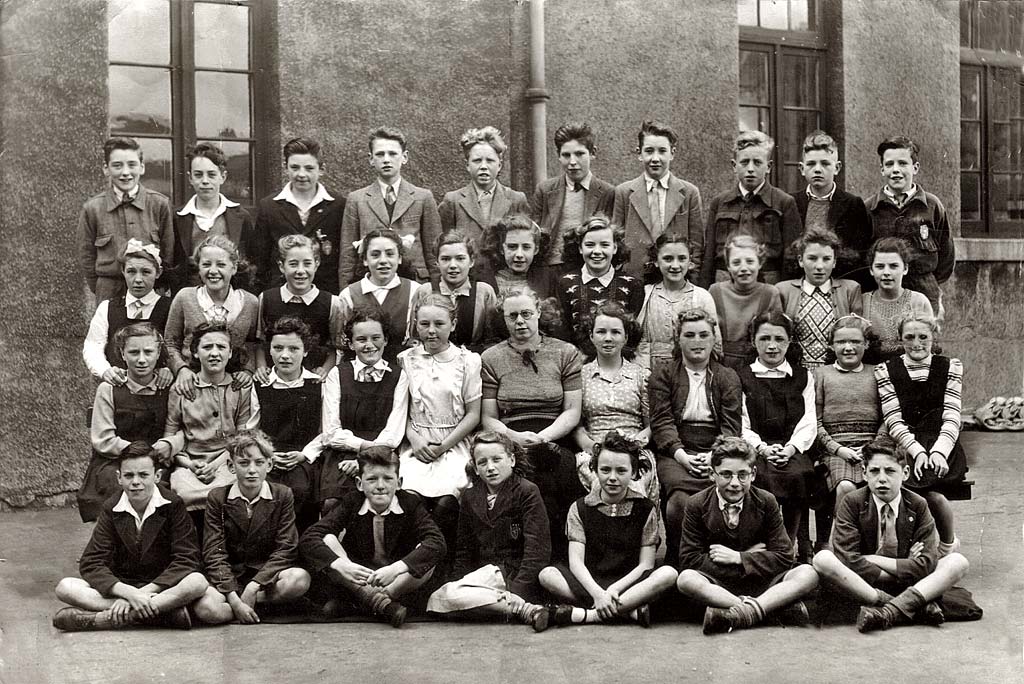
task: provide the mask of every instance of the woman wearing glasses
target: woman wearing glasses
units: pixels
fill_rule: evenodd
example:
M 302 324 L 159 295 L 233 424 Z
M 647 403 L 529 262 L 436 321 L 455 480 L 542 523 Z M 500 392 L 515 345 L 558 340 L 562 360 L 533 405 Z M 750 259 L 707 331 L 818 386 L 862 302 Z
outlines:
M 553 558 L 566 559 L 565 520 L 570 504 L 584 492 L 575 472 L 572 433 L 580 420 L 582 399 L 581 356 L 574 346 L 539 332 L 540 302 L 537 292 L 514 289 L 499 298 L 499 308 L 509 332 L 507 340 L 491 347 L 482 353 L 482 428 L 504 434 L 525 449 L 546 507 L 551 529 Z
M 719 435 L 737 437 L 741 435 L 741 385 L 736 372 L 711 359 L 717 321 L 705 309 L 689 309 L 678 313 L 675 322 L 675 346 L 672 359 L 657 360 L 649 380 L 650 425 L 656 452 L 656 471 L 661 484 L 666 526 L 666 562 L 676 567 L 685 505 L 688 497 L 710 486 L 710 451 Z

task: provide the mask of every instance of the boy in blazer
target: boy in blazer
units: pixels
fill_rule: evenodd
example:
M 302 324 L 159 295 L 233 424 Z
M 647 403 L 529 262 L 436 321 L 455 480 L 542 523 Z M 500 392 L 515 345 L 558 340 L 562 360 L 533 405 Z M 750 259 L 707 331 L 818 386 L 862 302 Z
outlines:
M 813 568 L 807 564 L 794 567 L 794 547 L 786 532 L 779 506 L 772 493 L 752 486 L 756 473 L 756 454 L 752 446 L 739 437 L 720 437 L 713 445 L 710 462 L 715 484 L 687 500 L 679 556 L 680 573 L 676 587 L 685 596 L 706 606 L 703 627 L 705 635 L 755 626 L 776 610 L 783 624 L 807 625 L 808 611 L 800 599 L 817 587 L 818 578 Z
M 423 283 L 438 275 L 434 244 L 441 231 L 441 223 L 437 205 L 431 192 L 401 179 L 401 169 L 409 160 L 406 138 L 402 132 L 396 129 L 382 127 L 371 131 L 369 138 L 369 160 L 376 174 L 376 180 L 368 186 L 350 193 L 347 199 L 341 229 L 342 250 L 338 271 L 338 283 L 341 288 L 358 280 L 362 274 L 357 274 L 359 263 L 357 243 L 371 231 L 390 228 L 402 236 L 412 236 L 416 241 L 405 250 L 405 260 L 412 269 L 412 274 L 418 282 Z
M 530 200 L 529 215 L 549 238 L 550 246 L 546 264 L 551 265 L 561 265 L 563 261 L 564 238 L 566 231 L 584 223 L 597 213 L 612 215 L 614 200 L 614 186 L 596 177 L 591 170 L 591 162 L 597 157 L 593 133 L 589 125 L 585 123 L 568 123 L 558 128 L 554 134 L 554 145 L 563 173 L 538 184 Z
M 632 253 L 627 272 L 643 279 L 650 247 L 661 234 L 670 232 L 685 236 L 690 247 L 691 269 L 698 273 L 704 249 L 704 229 L 701 196 L 696 186 L 673 175 L 670 170 L 678 138 L 672 129 L 652 121 L 644 121 L 638 133 L 637 153 L 645 171 L 641 176 L 616 186 L 612 223 L 624 227 L 626 232 L 625 242 Z
M 803 144 L 802 157 L 799 168 L 807 183 L 805 191 L 795 193 L 794 198 L 805 230 L 826 228 L 837 234 L 842 242 L 836 256 L 836 271 L 840 277 L 853 279 L 865 289 L 874 287 L 874 281 L 867 269 L 866 254 L 872 243 L 872 224 L 863 200 L 857 196 L 839 189 L 835 181 L 843 166 L 838 157 L 838 148 L 834 138 L 819 130 L 808 135 Z M 794 262 L 795 255 L 789 254 L 786 260 L 785 274 L 789 277 L 799 277 L 799 271 Z
M 310 583 L 309 573 L 297 566 L 298 546 L 293 494 L 286 485 L 266 482 L 266 478 L 274 459 L 273 446 L 266 434 L 257 429 L 239 431 L 228 440 L 229 461 L 238 481 L 228 486 L 215 488 L 208 494 L 203 541 L 203 557 L 210 586 L 195 607 L 195 613 L 204 623 L 219 624 L 235 619 L 243 625 L 260 622 L 258 606 L 295 600 L 305 593 Z
M 346 200 L 334 198 L 319 181 L 324 168 L 321 162 L 321 148 L 318 142 L 309 138 L 299 137 L 289 141 L 283 148 L 284 164 L 289 181 L 279 193 L 260 200 L 255 223 L 255 257 L 258 272 L 259 292 L 282 285 L 284 279 L 277 267 L 279 239 L 289 234 L 301 234 L 319 243 L 321 264 L 314 278 L 314 285 L 330 293 L 338 293 L 340 288 L 337 276 L 341 246 L 340 235 Z
M 354 601 L 363 612 L 387 621 L 395 628 L 402 626 L 407 610 L 397 599 L 419 588 L 431 578 L 436 565 L 445 558 L 446 546 L 442 533 L 417 495 L 400 490 L 399 457 L 389 447 L 373 445 L 360 450 L 357 458 L 359 473 L 356 481 L 357 491 L 343 497 L 330 513 L 304 533 L 300 541 L 300 551 L 308 567 L 322 578 L 339 587 L 345 597 Z
M 239 254 L 249 265 L 249 273 L 241 273 L 244 288 L 258 294 L 251 276 L 255 270 L 253 260 L 254 223 L 249 213 L 237 203 L 224 196 L 220 191 L 227 178 L 227 160 L 222 150 L 213 143 L 202 142 L 188 150 L 189 182 L 196 194 L 174 215 L 174 270 L 164 274 L 173 294 L 185 287 L 200 284 L 196 267 L 191 261 L 194 249 L 206 238 L 215 235 L 224 235 L 237 247 Z
M 119 457 L 117 479 L 123 491 L 105 503 L 79 564 L 81 578 L 63 578 L 55 589 L 57 598 L 71 606 L 61 609 L 53 618 L 53 626 L 64 631 L 81 631 L 119 628 L 130 625 L 172 626 L 184 629 L 192 627 L 186 606 L 202 596 L 209 584 L 200 572 L 200 558 L 194 525 L 181 499 L 171 491 L 158 487 L 157 454 L 146 441 L 131 442 Z
M 833 551 L 823 550 L 814 555 L 813 564 L 818 573 L 838 590 L 862 604 L 857 621 L 858 631 L 865 632 L 916 622 L 939 624 L 944 621 L 942 610 L 935 601 L 965 576 L 969 569 L 969 561 L 957 551 L 938 558 L 938 536 L 926 499 L 901 486 L 909 471 L 905 454 L 889 436 L 880 436 L 862 448 L 867 486 L 844 497 L 836 514 L 832 541 Z

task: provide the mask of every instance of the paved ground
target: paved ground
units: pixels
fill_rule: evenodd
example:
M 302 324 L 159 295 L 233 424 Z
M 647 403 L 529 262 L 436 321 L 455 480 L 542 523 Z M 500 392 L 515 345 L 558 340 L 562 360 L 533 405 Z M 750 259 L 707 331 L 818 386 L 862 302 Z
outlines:
M 1021 459 L 1024 435 L 967 433 L 965 439 L 976 485 L 974 501 L 955 503 L 964 549 L 973 566 L 965 583 L 986 612 L 983 621 L 901 629 L 887 634 L 859 635 L 852 625 L 802 629 L 769 628 L 705 638 L 696 624 L 657 624 L 649 631 L 628 625 L 567 628 L 536 635 L 523 626 L 416 623 L 397 631 L 380 624 L 312 624 L 237 626 L 196 629 L 190 632 L 150 630 L 65 634 L 53 630 L 49 618 L 60 607 L 51 590 L 62 576 L 76 573 L 76 560 L 89 535 L 73 510 L 0 514 L 0 684 L 95 682 L 105 684 L 139 684 L 153 682 L 358 682 L 529 683 L 642 681 L 647 682 L 814 682 L 818 684 L 871 681 L 999 684 L 1024 681 L 1022 653 L 1024 480 Z

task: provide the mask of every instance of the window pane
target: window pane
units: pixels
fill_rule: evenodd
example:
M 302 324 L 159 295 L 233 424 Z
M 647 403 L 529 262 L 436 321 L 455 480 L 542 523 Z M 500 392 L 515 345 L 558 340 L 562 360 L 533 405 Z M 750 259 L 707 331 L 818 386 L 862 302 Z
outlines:
M 194 11 L 195 29 L 195 63 L 197 68 L 232 69 L 249 70 L 249 8 L 245 6 L 197 3 Z
M 990 117 L 996 120 L 1007 121 L 1011 115 L 1019 111 L 1019 103 L 1020 91 L 1015 70 L 998 69 L 992 68 L 990 72 Z
M 1011 124 L 995 123 L 992 127 L 992 135 L 989 150 L 989 162 L 994 171 L 1007 171 L 1011 170 Z
M 820 127 L 820 112 L 792 111 L 784 111 L 782 115 L 782 129 L 780 133 L 780 148 L 784 160 L 794 162 L 800 161 L 802 157 L 802 142 L 806 135 Z
M 196 120 L 197 137 L 222 138 L 250 137 L 250 120 L 249 75 L 239 74 L 208 72 L 195 72 Z
M 768 53 L 745 50 L 740 50 L 739 57 L 739 78 L 740 82 L 739 93 L 739 103 L 744 104 L 760 104 L 765 105 L 769 104 L 769 92 Z
M 994 222 L 1005 222 L 1024 218 L 1024 187 L 1022 183 L 1023 175 L 993 174 L 993 181 L 991 197 L 993 214 L 992 218 Z
M 790 194 L 794 194 L 803 190 L 806 186 L 806 182 L 799 171 L 799 167 L 795 164 L 787 164 L 783 166 L 779 187 Z
M 972 2 L 961 0 L 959 4 L 960 16 L 960 45 L 966 47 L 971 47 L 971 16 Z
M 977 25 L 978 47 L 985 49 L 1000 50 L 1012 53 L 1024 52 L 1024 40 L 1022 40 L 1022 22 L 1024 22 L 1024 9 L 1020 2 L 987 1 L 977 3 Z
M 961 218 L 965 221 L 981 221 L 981 197 L 980 174 L 974 173 L 961 173 Z
M 253 200 L 250 144 L 242 142 L 228 141 L 214 141 L 223 151 L 227 159 L 227 179 L 222 188 L 221 192 L 230 199 L 247 204 Z
M 744 26 L 757 26 L 757 4 L 758 0 L 737 0 L 737 6 L 738 24 Z
M 141 67 L 111 66 L 109 70 L 109 123 L 112 133 L 129 133 L 149 134 L 171 133 L 171 116 L 170 71 L 166 69 Z
M 109 0 L 107 7 L 109 50 L 109 60 L 113 62 L 122 61 L 166 65 L 170 63 L 170 6 L 166 0 Z
M 139 138 L 138 140 L 143 151 L 145 167 L 145 173 L 142 179 L 143 184 L 148 188 L 163 193 L 171 199 L 173 195 L 172 182 L 173 176 L 172 147 L 170 139 L 159 139 Z
M 981 128 L 981 124 L 977 123 L 961 122 L 961 139 L 960 143 L 961 157 L 961 169 L 974 170 L 980 169 L 981 165 L 981 144 L 980 140 Z
M 788 4 L 787 0 L 760 0 L 760 25 L 765 28 L 769 28 L 786 30 L 789 28 L 788 13 Z
M 768 108 L 744 107 L 739 107 L 739 126 L 741 130 L 759 130 L 767 133 L 770 129 L 770 114 Z
M 790 17 L 790 30 L 806 31 L 812 29 L 809 14 L 809 4 L 814 0 L 791 0 L 790 5 L 791 14 Z
M 961 83 L 961 118 L 972 119 L 976 119 L 980 118 L 979 113 L 980 97 L 980 73 L 974 70 L 961 68 L 960 85 Z
M 815 108 L 819 107 L 818 86 L 818 61 L 816 57 L 789 55 L 784 55 L 782 59 L 783 71 L 782 77 L 783 105 L 788 106 Z

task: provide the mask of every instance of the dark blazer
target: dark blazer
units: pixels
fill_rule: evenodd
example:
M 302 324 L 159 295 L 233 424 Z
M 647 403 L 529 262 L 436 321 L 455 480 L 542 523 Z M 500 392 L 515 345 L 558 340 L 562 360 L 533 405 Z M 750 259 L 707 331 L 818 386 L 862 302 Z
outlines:
M 565 198 L 566 188 L 565 175 L 561 173 L 538 184 L 530 200 L 529 209 L 530 216 L 552 240 L 562 240 L 563 236 L 557 233 Z M 604 213 L 611 217 L 614 206 L 614 186 L 592 175 L 589 190 L 584 190 L 585 194 L 583 221 L 589 220 L 596 213 Z
M 643 278 L 649 248 L 660 235 L 654 231 L 647 194 L 646 175 L 641 176 L 616 186 L 612 222 L 625 228 L 625 243 L 632 252 L 628 268 L 630 274 Z M 693 274 L 699 273 L 700 265 L 704 250 L 704 230 L 702 202 L 699 190 L 695 185 L 670 174 L 663 215 L 664 233 L 674 232 L 686 237 L 689 243 Z
M 651 412 L 650 424 L 655 445 L 662 454 L 672 456 L 676 450 L 683 447 L 679 434 L 679 430 L 689 391 L 689 377 L 681 359 L 673 359 L 656 363 L 648 382 L 649 403 Z M 705 385 L 713 420 L 718 424 L 721 434 L 727 436 L 741 436 L 742 412 L 742 390 L 738 376 L 735 371 L 711 360 L 708 367 L 708 379 Z
M 791 568 L 795 561 L 795 552 L 786 531 L 779 505 L 774 495 L 753 485 L 744 499 L 738 526 L 735 530 L 729 530 L 719 506 L 714 484 L 686 501 L 679 555 L 679 568 L 697 570 L 710 576 L 728 582 L 755 579 L 768 580 Z M 737 566 L 715 563 L 710 559 L 709 550 L 712 544 L 720 544 L 740 552 L 742 564 Z M 749 552 L 745 550 L 759 543 L 765 544 L 766 549 Z
M 835 529 L 832 540 L 834 552 L 841 561 L 866 581 L 873 584 L 879 580 L 881 569 L 863 557 L 877 553 L 879 520 L 877 509 L 868 488 L 861 488 L 845 496 L 835 517 Z M 898 543 L 897 558 L 897 579 L 900 583 L 911 585 L 934 571 L 938 550 L 938 537 L 933 518 L 923 497 L 903 487 L 901 491 L 902 499 L 896 521 L 896 530 Z M 908 558 L 910 547 L 917 542 L 922 542 L 924 546 L 922 553 L 915 559 Z
M 832 292 L 835 305 L 835 316 L 839 318 L 853 313 L 858 315 L 862 314 L 861 289 L 860 285 L 851 280 L 832 278 Z M 775 285 L 780 295 L 784 313 L 792 319 L 796 319 L 800 304 L 801 287 L 803 278 L 781 281 Z
M 544 503 L 536 484 L 513 474 L 500 489 L 493 509 L 487 509 L 487 486 L 478 480 L 462 494 L 453 577 L 461 577 L 487 564 L 494 564 L 500 568 L 510 591 L 523 598 L 537 594 L 539 573 L 550 561 L 551 552 L 550 525 Z
M 446 550 L 445 540 L 434 520 L 415 494 L 400 490 L 395 494 L 404 513 L 400 514 L 389 513 L 385 518 L 385 549 L 388 563 L 404 560 L 412 577 L 421 577 L 445 558 Z M 342 546 L 351 561 L 367 566 L 371 566 L 374 550 L 372 514 L 358 515 L 365 498 L 361 492 L 353 492 L 341 499 L 338 505 L 325 517 L 304 532 L 299 543 L 299 550 L 306 564 L 314 571 L 325 571 L 338 556 L 324 544 L 323 539 L 326 534 L 343 535 Z
M 283 278 L 277 266 L 277 242 L 281 237 L 291 234 L 302 234 L 321 244 L 320 264 L 313 282 L 320 288 L 336 295 L 340 290 L 337 274 L 341 244 L 341 228 L 346 201 L 340 198 L 320 203 L 311 208 L 307 223 L 303 226 L 296 206 L 284 200 L 275 200 L 276 193 L 260 200 L 255 223 L 255 251 L 260 288 L 257 292 L 283 284 Z
M 391 228 L 401 236 L 415 236 L 415 243 L 405 249 L 404 261 L 411 267 L 416 280 L 422 283 L 433 277 L 439 277 L 435 246 L 436 241 L 441 232 L 441 224 L 436 203 L 431 191 L 416 186 L 402 178 L 396 197 L 396 202 L 390 220 L 379 183 L 375 180 L 372 184 L 348 194 L 341 230 L 341 254 L 338 269 L 338 281 L 341 287 L 357 280 L 358 256 L 353 244 L 373 230 Z
M 192 244 L 192 238 L 194 218 L 193 214 L 181 215 L 174 213 L 174 267 L 171 273 L 165 272 L 164 277 L 174 293 L 187 286 L 200 284 L 196 265 L 191 262 L 191 257 L 196 246 Z M 257 267 L 255 263 L 255 226 L 251 215 L 241 206 L 227 207 L 224 214 L 227 236 L 237 247 L 241 258 L 245 259 L 254 273 Z M 255 284 L 251 284 L 251 291 L 258 294 L 259 290 L 255 290 Z
M 189 574 L 200 570 L 201 562 L 195 528 L 182 499 L 168 489 L 160 488 L 160 494 L 171 502 L 156 508 L 153 514 L 145 520 L 141 530 L 137 530 L 134 517 L 130 513 L 112 511 L 120 499 L 121 492 L 107 500 L 102 509 L 91 537 L 81 557 L 79 566 L 81 577 L 104 596 L 109 596 L 114 585 L 119 582 L 140 586 L 147 583 L 154 583 L 164 588 L 174 586 Z
M 213 586 L 222 593 L 241 592 L 246 587 L 240 587 L 237 578 L 250 572 L 256 572 L 252 580 L 263 586 L 269 585 L 280 571 L 296 565 L 298 558 L 298 535 L 296 530 L 293 493 L 286 485 L 268 482 L 273 500 L 260 499 L 253 508 L 252 517 L 248 517 L 246 504 L 241 498 L 227 499 L 231 485 L 213 489 L 208 495 L 204 529 L 203 556 L 207 576 Z
M 442 231 L 446 232 L 457 229 L 473 239 L 478 249 L 482 246 L 481 236 L 488 223 L 480 213 L 475 187 L 470 184 L 462 188 L 446 193 L 438 208 Z M 528 214 L 529 206 L 525 194 L 497 183 L 494 190 L 490 214 L 490 223 L 513 214 Z
M 836 276 L 844 278 L 852 277 L 849 274 L 867 267 L 866 255 L 873 241 L 871 220 L 864 202 L 860 197 L 837 188 L 831 200 L 827 217 L 828 228 L 836 233 L 843 242 L 836 260 Z M 806 221 L 809 199 L 806 191 L 799 191 L 793 195 L 801 218 L 806 229 Z M 788 246 L 784 272 L 788 277 L 799 277 L 800 270 L 790 246 Z M 865 274 L 867 278 L 873 282 L 869 274 Z M 863 281 L 858 277 L 858 281 L 863 286 Z

